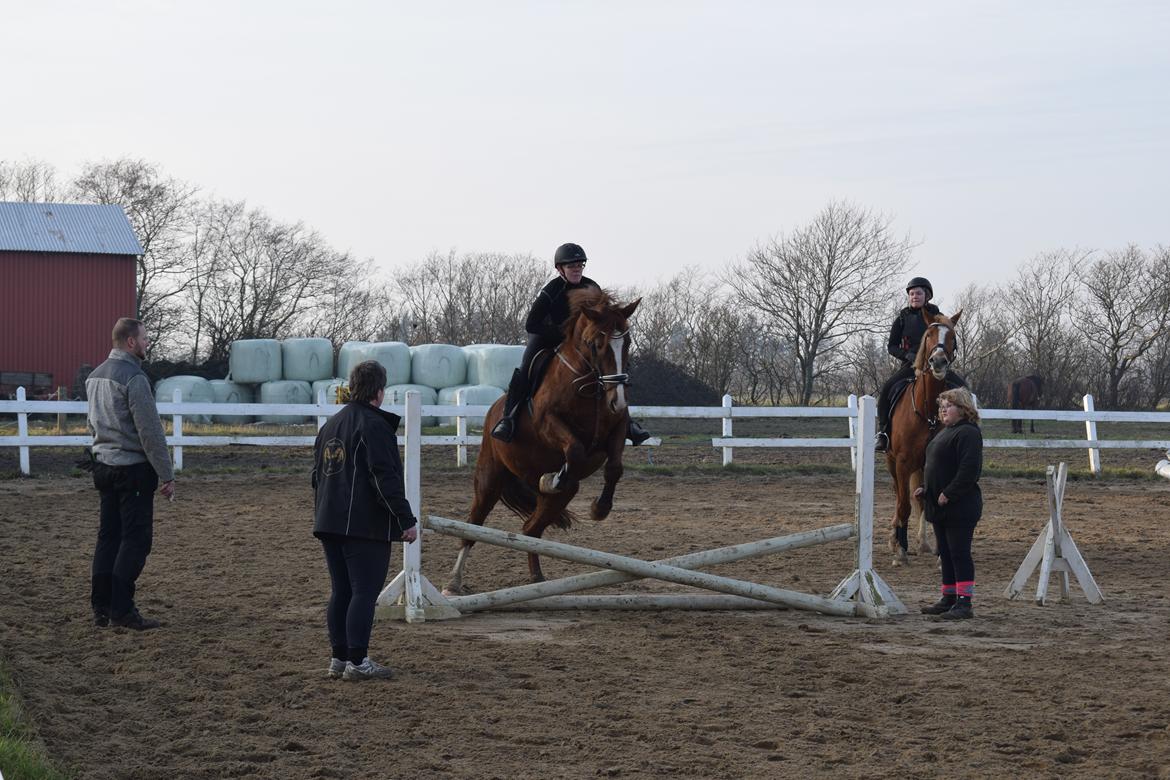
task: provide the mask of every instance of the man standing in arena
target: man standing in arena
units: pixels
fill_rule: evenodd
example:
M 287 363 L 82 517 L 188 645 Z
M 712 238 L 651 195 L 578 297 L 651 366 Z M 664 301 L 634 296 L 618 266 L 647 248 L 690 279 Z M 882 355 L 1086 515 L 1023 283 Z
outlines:
M 144 325 L 138 320 L 123 317 L 114 325 L 110 356 L 92 372 L 86 381 L 88 404 L 88 426 L 92 436 L 93 481 L 100 494 L 100 522 L 92 569 L 91 602 L 96 626 L 112 625 L 141 631 L 160 627 L 160 621 L 141 616 L 134 603 L 135 584 L 152 546 L 154 493 L 157 488 L 165 498 L 174 499 L 175 483 L 164 431 L 147 378 L 141 367 L 151 340 Z

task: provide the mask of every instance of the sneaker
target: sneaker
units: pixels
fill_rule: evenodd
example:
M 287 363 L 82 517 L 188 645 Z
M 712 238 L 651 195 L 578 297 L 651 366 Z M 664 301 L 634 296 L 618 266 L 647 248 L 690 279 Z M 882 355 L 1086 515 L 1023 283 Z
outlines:
M 138 631 L 143 631 L 157 628 L 162 625 L 160 621 L 155 619 L 145 618 L 136 610 L 122 617 L 111 617 L 109 621 L 110 625 L 117 627 L 127 628 Z
M 957 620 L 970 619 L 974 617 L 974 613 L 970 604 L 961 604 L 957 603 L 945 612 L 938 615 L 938 619 L 943 620 Z
M 389 679 L 393 677 L 393 671 L 389 668 L 381 665 L 366 657 L 361 664 L 356 665 L 351 661 L 347 662 L 342 676 L 345 681 L 358 681 L 368 679 Z
M 328 679 L 340 679 L 342 677 L 347 665 L 346 661 L 336 658 L 331 658 L 327 672 Z
M 108 611 L 95 609 L 93 613 L 94 626 L 99 627 L 109 627 L 110 619 Z

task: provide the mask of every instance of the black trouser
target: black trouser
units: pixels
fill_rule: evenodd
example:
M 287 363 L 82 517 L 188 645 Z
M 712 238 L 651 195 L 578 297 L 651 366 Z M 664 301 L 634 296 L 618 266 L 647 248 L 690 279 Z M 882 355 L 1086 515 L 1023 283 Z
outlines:
M 528 339 L 519 369 L 515 371 L 507 389 L 507 394 L 505 414 L 511 414 L 528 398 L 531 387 L 530 372 L 532 363 L 537 353 L 543 349 L 557 346 L 541 335 L 528 333 Z
M 969 597 L 973 595 L 975 571 L 971 550 L 973 537 L 978 518 L 968 521 L 958 521 L 949 519 L 943 522 L 932 523 L 934 530 L 940 562 L 943 593 Z
M 320 537 L 333 587 L 327 609 L 327 625 L 334 658 L 360 663 L 366 658 L 374 617 L 376 601 L 385 583 L 390 561 L 391 543 L 332 535 Z
M 158 476 L 148 462 L 126 466 L 109 466 L 99 462 L 94 464 L 93 478 L 95 487 L 100 491 L 100 524 L 92 565 L 91 590 L 91 604 L 95 612 L 118 619 L 134 612 L 135 583 L 142 571 L 152 546 L 154 493 L 159 484 Z
M 879 391 L 877 399 L 877 422 L 879 431 L 883 431 L 888 429 L 891 401 L 890 396 L 893 388 L 900 382 L 913 378 L 916 372 L 912 363 L 905 363 L 892 376 L 888 378 Z M 954 371 L 948 370 L 945 379 L 945 383 L 948 388 L 961 387 L 966 387 L 965 379 Z

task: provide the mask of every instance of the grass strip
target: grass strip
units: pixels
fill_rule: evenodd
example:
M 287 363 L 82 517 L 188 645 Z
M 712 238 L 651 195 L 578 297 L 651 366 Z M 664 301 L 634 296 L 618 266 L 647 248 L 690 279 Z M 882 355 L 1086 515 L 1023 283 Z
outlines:
M 41 744 L 37 741 L 25 721 L 22 707 L 10 674 L 4 663 L 0 660 L 0 770 L 6 780 L 66 780 L 69 776 L 56 769 L 48 759 Z

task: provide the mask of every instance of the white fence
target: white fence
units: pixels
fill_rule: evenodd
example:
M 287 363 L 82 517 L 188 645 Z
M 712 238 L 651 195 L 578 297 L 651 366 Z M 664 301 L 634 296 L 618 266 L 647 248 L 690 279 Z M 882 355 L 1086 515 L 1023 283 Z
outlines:
M 709 419 L 722 421 L 722 436 L 711 438 L 711 446 L 722 450 L 723 465 L 734 463 L 734 449 L 750 447 L 789 448 L 849 447 L 854 470 L 857 458 L 855 437 L 859 412 L 856 396 L 850 396 L 845 407 L 762 407 L 734 406 L 730 396 L 724 396 L 722 407 L 694 407 L 631 406 L 633 417 L 653 419 Z M 1170 440 L 1099 439 L 1096 423 L 1138 423 L 1170 425 L 1170 412 L 1095 411 L 1092 396 L 1084 396 L 1084 409 L 1063 411 L 980 409 L 983 419 L 1009 419 L 1082 422 L 1086 427 L 1085 439 L 1045 439 L 1031 438 L 985 439 L 986 447 L 1062 449 L 1087 449 L 1091 472 L 1101 474 L 1100 449 L 1170 449 Z M 230 416 L 291 415 L 316 418 L 318 428 L 341 407 L 324 401 L 323 392 L 315 404 L 260 404 L 184 403 L 177 389 L 172 401 L 158 403 L 159 413 L 173 418 L 173 434 L 167 437 L 176 470 L 183 468 L 183 451 L 186 447 L 243 445 L 258 446 L 312 446 L 315 436 L 239 435 L 185 435 L 183 416 L 200 415 Z M 29 401 L 23 388 L 18 389 L 16 401 L 0 401 L 0 416 L 17 415 L 17 436 L 0 436 L 0 447 L 18 447 L 21 473 L 30 474 L 30 449 L 36 447 L 87 447 L 92 442 L 88 435 L 29 435 L 27 415 L 86 415 L 88 405 L 80 401 Z M 762 418 L 839 418 L 844 421 L 842 437 L 788 438 L 747 438 L 734 436 L 734 420 Z M 457 422 L 455 435 L 421 435 L 421 446 L 456 446 L 456 464 L 467 464 L 467 447 L 480 445 L 480 435 L 468 435 L 467 418 L 483 417 L 490 407 L 482 405 L 463 405 L 461 396 L 455 405 L 423 405 L 423 416 L 455 417 Z M 405 414 L 402 404 L 383 407 L 399 415 Z M 653 437 L 645 446 L 659 446 L 662 440 Z

